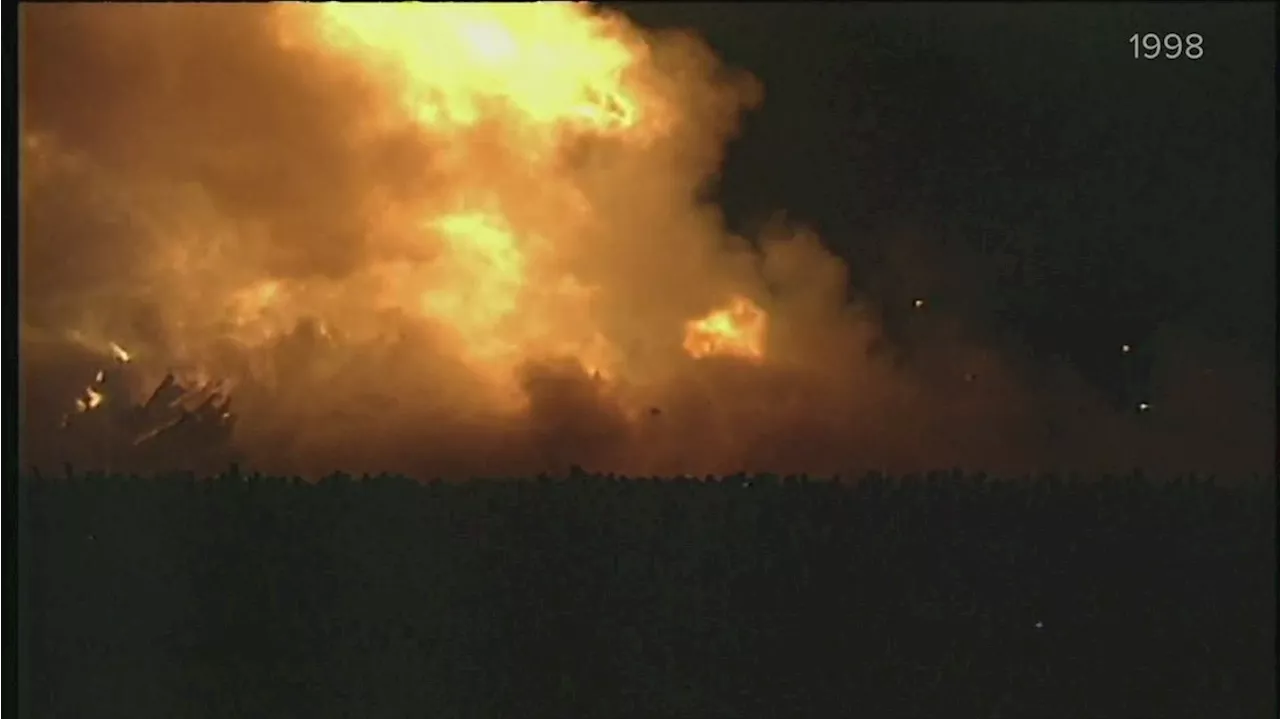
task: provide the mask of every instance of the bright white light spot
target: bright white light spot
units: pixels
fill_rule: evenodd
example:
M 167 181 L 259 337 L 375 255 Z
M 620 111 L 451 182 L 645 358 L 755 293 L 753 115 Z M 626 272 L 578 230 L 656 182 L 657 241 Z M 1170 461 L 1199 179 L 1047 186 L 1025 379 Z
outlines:
M 923 299 L 915 299 L 912 305 L 916 308 L 922 308 L 925 303 Z
M 1121 347 L 1121 351 L 1126 354 L 1130 352 L 1131 352 L 1132 347 L 1128 344 L 1123 344 Z
M 109 342 L 109 349 L 114 359 L 120 363 L 129 363 L 132 359 L 131 354 L 115 342 Z
M 1143 412 L 1150 410 L 1150 405 L 1146 402 L 1139 402 L 1137 406 L 1138 411 Z

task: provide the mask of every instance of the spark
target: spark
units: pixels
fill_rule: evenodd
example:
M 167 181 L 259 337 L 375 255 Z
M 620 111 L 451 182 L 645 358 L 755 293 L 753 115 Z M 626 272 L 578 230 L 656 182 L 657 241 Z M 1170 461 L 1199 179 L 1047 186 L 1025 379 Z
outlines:
M 131 354 L 124 349 L 118 344 L 114 342 L 110 342 L 109 347 L 111 354 L 116 361 L 122 364 L 128 364 L 132 359 Z

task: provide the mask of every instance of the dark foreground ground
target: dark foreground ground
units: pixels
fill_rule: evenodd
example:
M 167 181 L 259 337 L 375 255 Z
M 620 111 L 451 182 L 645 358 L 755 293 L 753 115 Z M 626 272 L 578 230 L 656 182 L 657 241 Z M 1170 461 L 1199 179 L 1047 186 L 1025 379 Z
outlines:
M 21 578 L 27 717 L 147 717 L 900 717 L 1275 717 L 1274 480 L 1160 483 L 1133 478 L 994 481 L 954 474 L 899 480 L 869 478 L 844 485 L 737 477 L 718 482 L 639 481 L 580 476 L 570 480 L 421 485 L 391 477 L 357 483 L 340 477 L 315 485 L 230 474 L 211 480 L 98 477 L 23 480 L 24 574 Z

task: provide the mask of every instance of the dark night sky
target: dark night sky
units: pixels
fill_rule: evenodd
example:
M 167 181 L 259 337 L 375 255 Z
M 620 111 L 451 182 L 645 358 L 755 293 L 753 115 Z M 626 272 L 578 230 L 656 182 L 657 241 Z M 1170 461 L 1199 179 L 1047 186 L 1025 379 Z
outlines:
M 854 282 L 884 303 L 891 320 L 893 304 L 919 290 L 915 276 L 885 283 L 885 257 L 903 254 L 904 237 L 911 237 L 912 272 L 933 275 L 928 291 L 964 309 L 972 324 L 995 337 L 1026 344 L 1037 356 L 1064 356 L 1098 383 L 1119 391 L 1118 343 L 1141 343 L 1162 323 L 1188 325 L 1274 361 L 1275 283 L 1274 5 L 1267 3 L 1091 4 L 620 4 L 626 13 L 647 26 L 693 28 L 730 64 L 754 73 L 765 85 L 765 105 L 750 116 L 725 168 L 720 192 L 731 223 L 748 231 L 775 209 L 817 227 L 827 243 L 850 261 Z M 1201 33 L 1206 54 L 1199 60 L 1134 60 L 1129 35 L 1147 32 Z

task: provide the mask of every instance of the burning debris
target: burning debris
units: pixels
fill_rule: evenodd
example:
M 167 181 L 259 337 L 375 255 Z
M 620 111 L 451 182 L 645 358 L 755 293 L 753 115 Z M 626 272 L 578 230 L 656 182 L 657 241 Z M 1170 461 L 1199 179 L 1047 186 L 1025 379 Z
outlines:
M 113 342 L 110 347 L 114 366 L 98 370 L 92 383 L 86 386 L 61 424 L 67 441 L 80 454 L 87 450 L 91 454 L 90 461 L 115 467 L 154 468 L 165 466 L 175 461 L 188 468 L 194 460 L 229 461 L 229 442 L 236 418 L 231 411 L 231 397 L 221 382 L 206 382 L 194 386 L 183 384 L 170 370 L 142 403 L 132 402 L 125 372 L 132 359 L 131 354 Z
M 705 316 L 687 323 L 683 347 L 694 359 L 713 355 L 736 356 L 756 363 L 764 358 L 767 316 L 762 309 L 746 297 L 734 296 L 727 307 L 717 309 Z
M 130 354 L 119 345 L 114 342 L 110 342 L 109 348 L 114 359 L 121 364 L 126 364 L 130 362 L 132 358 Z

